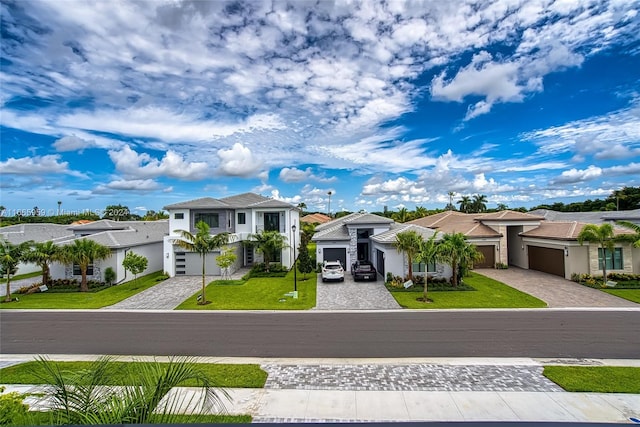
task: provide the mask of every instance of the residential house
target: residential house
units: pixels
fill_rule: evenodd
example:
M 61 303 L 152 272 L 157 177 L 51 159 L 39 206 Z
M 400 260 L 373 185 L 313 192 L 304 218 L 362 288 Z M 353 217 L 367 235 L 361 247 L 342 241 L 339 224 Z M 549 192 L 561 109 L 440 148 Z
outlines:
M 328 216 L 320 213 L 312 213 L 314 214 L 309 214 L 304 216 L 300 218 L 300 222 L 304 223 L 317 224 L 322 224 L 331 221 L 331 217 Z
M 299 208 L 288 203 L 252 193 L 246 193 L 219 199 L 208 197 L 167 205 L 163 208 L 170 214 L 169 225 L 170 233 L 164 239 L 163 249 L 164 269 L 170 276 L 193 275 L 202 275 L 202 261 L 199 254 L 186 251 L 175 244 L 176 240 L 180 238 L 180 230 L 186 230 L 195 234 L 197 231 L 195 227 L 196 223 L 203 221 L 208 224 L 212 235 L 225 232 L 230 233 L 231 241 L 228 247 L 235 251 L 238 257 L 232 271 L 244 266 L 250 266 L 263 260 L 262 255 L 251 245 L 243 244 L 252 239 L 252 234 L 257 234 L 263 231 L 277 231 L 286 237 L 288 247 L 277 254 L 273 262 L 280 262 L 289 269 L 293 264 L 294 254 L 298 249 L 293 247 L 300 242 Z M 207 274 L 220 276 L 221 272 L 215 261 L 220 252 L 218 249 L 205 258 Z
M 427 239 L 433 235 L 435 231 L 417 225 L 403 224 L 397 224 L 392 219 L 364 212 L 360 212 L 347 215 L 316 227 L 316 232 L 312 239 L 316 244 L 316 258 L 319 263 L 338 260 L 343 264 L 345 270 L 349 271 L 356 260 L 370 260 L 374 265 L 383 280 L 387 273 L 404 277 L 408 272 L 408 261 L 403 253 L 397 251 L 394 246 L 397 234 L 403 231 L 414 230 Z M 428 271 L 433 276 L 449 277 L 451 272 L 445 265 L 433 266 Z M 419 272 L 424 271 L 425 266 L 414 263 L 414 271 Z

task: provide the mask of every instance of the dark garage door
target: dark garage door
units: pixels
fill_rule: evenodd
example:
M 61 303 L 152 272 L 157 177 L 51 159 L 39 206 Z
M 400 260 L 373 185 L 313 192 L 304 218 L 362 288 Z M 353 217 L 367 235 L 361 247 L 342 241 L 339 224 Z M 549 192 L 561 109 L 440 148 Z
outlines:
M 483 254 L 484 260 L 478 263 L 474 263 L 474 268 L 495 268 L 495 246 L 491 245 L 492 246 L 484 246 L 476 246 L 476 248 L 479 252 Z
M 561 249 L 556 249 L 533 246 L 528 246 L 528 253 L 529 267 L 530 269 L 544 272 L 565 278 L 564 257 L 564 251 Z
M 346 248 L 324 248 L 323 253 L 323 261 L 333 261 L 337 260 L 341 262 L 345 270 L 349 270 L 351 267 L 346 265 Z

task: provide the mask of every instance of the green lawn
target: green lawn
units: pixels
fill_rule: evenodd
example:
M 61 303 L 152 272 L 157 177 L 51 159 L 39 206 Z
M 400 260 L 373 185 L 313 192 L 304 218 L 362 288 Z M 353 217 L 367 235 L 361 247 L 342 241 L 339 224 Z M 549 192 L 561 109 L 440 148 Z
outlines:
M 608 293 L 628 300 L 636 303 L 640 304 L 640 289 L 602 289 L 603 291 Z
M 215 387 L 238 388 L 262 388 L 266 382 L 267 374 L 258 364 L 228 364 L 206 363 L 196 363 L 197 367 L 207 375 Z M 39 375 L 40 365 L 34 361 L 11 366 L 0 369 L 0 384 L 42 384 L 41 376 Z M 126 384 L 125 377 L 125 372 L 128 367 L 134 369 L 138 365 L 144 364 L 146 362 L 119 362 L 115 361 L 110 363 L 113 369 L 109 378 L 110 382 L 103 385 L 116 385 L 121 386 L 138 384 Z M 64 371 L 76 372 L 83 369 L 88 369 L 93 362 L 55 362 Z M 182 386 L 193 386 L 197 384 L 186 383 Z
M 200 415 L 196 416 L 186 415 L 177 415 L 175 419 L 177 423 L 184 424 L 205 424 L 209 425 L 220 424 L 237 423 L 248 424 L 252 422 L 252 417 L 249 415 Z M 49 412 L 30 412 L 24 423 L 15 425 L 46 426 L 55 425 L 53 414 Z
M 415 299 L 422 297 L 422 292 L 391 292 L 392 295 L 402 307 L 413 309 L 443 309 L 466 308 L 533 308 L 546 307 L 546 303 L 534 297 L 485 276 L 472 272 L 469 276 L 464 278 L 464 282 L 474 288 L 476 291 L 445 291 L 429 292 L 427 297 L 433 301 L 428 304 Z
M 299 299 L 294 299 L 284 294 L 294 291 L 294 281 L 293 272 L 289 272 L 285 277 L 252 278 L 246 281 L 241 280 L 233 281 L 213 281 L 206 287 L 206 297 L 212 303 L 205 305 L 198 305 L 196 299 L 199 292 L 188 299 L 178 306 L 177 310 L 304 310 L 312 308 L 316 305 L 316 273 L 307 274 L 307 280 L 303 280 L 303 275 L 298 272 L 297 276 L 298 280 L 297 285 Z
M 131 281 L 96 292 L 86 292 L 88 293 L 74 292 L 67 293 L 55 292 L 34 293 L 29 295 L 15 294 L 12 295 L 20 300 L 7 303 L 0 303 L 0 309 L 93 309 L 100 308 L 114 304 L 159 283 L 155 280 L 162 275 L 162 272 L 156 272 L 148 275 L 139 277 L 136 281 Z
M 566 390 L 572 392 L 624 393 L 640 394 L 640 368 L 634 367 L 617 367 L 599 366 L 595 367 L 575 366 L 545 366 L 543 373 L 545 376 Z

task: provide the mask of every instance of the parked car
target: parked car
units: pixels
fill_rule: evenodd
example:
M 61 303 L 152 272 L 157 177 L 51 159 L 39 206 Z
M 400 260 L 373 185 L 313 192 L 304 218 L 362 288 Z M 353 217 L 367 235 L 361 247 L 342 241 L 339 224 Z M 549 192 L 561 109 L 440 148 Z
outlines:
M 358 260 L 352 264 L 351 272 L 354 279 L 354 281 L 363 280 L 377 280 L 377 272 L 374 266 L 370 261 L 362 260 Z
M 322 281 L 324 282 L 328 280 L 333 280 L 344 281 L 344 269 L 340 261 L 324 261 L 322 269 Z

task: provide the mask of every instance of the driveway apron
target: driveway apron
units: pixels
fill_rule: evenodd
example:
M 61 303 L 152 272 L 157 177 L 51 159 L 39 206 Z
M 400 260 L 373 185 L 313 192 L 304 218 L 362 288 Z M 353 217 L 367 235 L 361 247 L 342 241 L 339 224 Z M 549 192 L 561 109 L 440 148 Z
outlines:
M 383 281 L 379 280 L 375 282 L 355 282 L 349 272 L 345 272 L 345 278 L 344 282 L 322 282 L 321 275 L 318 275 L 316 310 L 377 310 L 400 309 L 401 308 L 385 287 Z
M 504 283 L 514 288 L 545 301 L 549 307 L 556 308 L 579 307 L 639 307 L 639 305 L 632 302 L 598 290 L 581 285 L 561 277 L 533 270 L 521 269 L 514 266 L 507 269 L 478 269 L 473 271 Z

